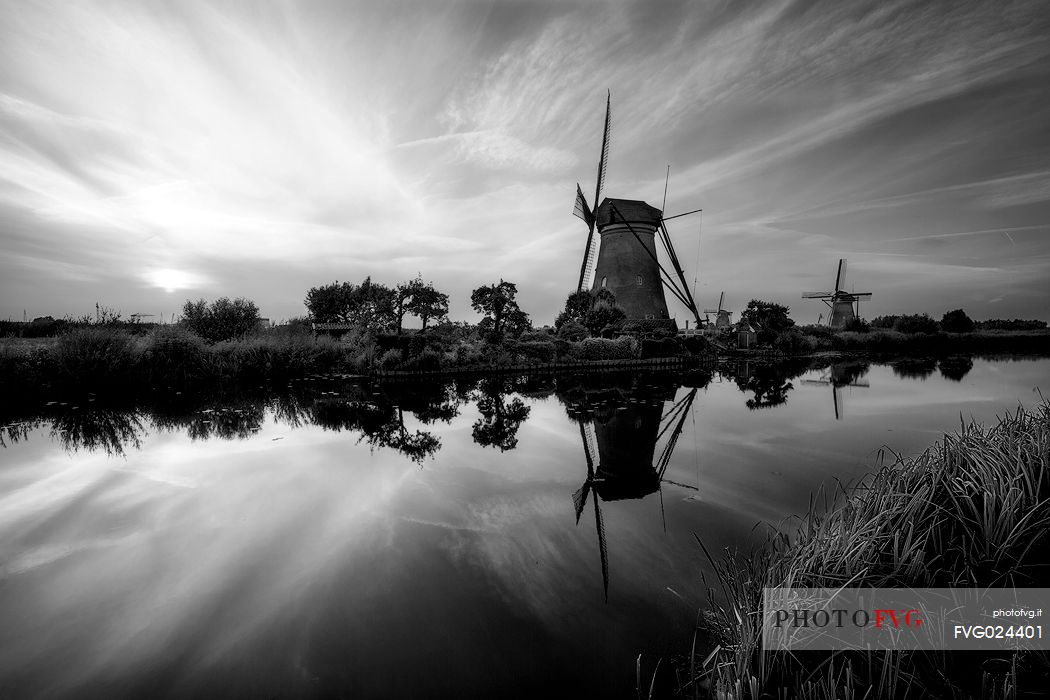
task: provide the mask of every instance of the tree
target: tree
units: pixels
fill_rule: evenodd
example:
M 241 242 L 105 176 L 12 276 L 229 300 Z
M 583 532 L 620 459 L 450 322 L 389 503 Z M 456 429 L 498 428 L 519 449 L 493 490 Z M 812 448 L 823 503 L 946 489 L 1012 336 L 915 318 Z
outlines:
M 433 283 L 424 283 L 419 275 L 415 279 L 397 286 L 394 292 L 394 312 L 396 323 L 397 333 L 401 335 L 404 316 L 407 312 L 414 315 L 422 320 L 422 330 L 426 329 L 429 320 L 443 318 L 448 313 L 448 295 L 438 291 L 434 288 Z
M 975 328 L 975 322 L 961 309 L 955 309 L 944 314 L 940 322 L 941 328 L 944 332 L 953 333 L 971 333 Z
M 790 307 L 770 302 L 752 299 L 740 316 L 741 322 L 750 324 L 758 329 L 758 342 L 763 343 L 771 342 L 780 333 L 795 325 L 795 321 L 788 316 Z
M 567 298 L 564 309 L 555 320 L 555 327 L 560 330 L 564 324 L 580 324 L 587 328 L 590 335 L 599 336 L 610 326 L 614 327 L 626 319 L 626 313 L 616 304 L 614 294 L 607 289 L 599 289 L 595 294 L 585 291 L 572 292 Z
M 199 336 L 213 342 L 221 341 L 243 336 L 255 327 L 259 320 L 258 308 L 252 301 L 242 298 L 231 300 L 227 297 L 222 297 L 209 304 L 203 299 L 185 302 L 182 313 L 182 323 Z
M 526 330 L 531 329 L 531 321 L 526 313 L 521 310 L 514 299 L 516 295 L 516 285 L 501 279 L 498 284 L 480 287 L 473 290 L 471 297 L 472 308 L 485 316 L 479 324 L 480 332 L 492 342 L 501 342 L 505 335 L 516 337 Z
M 373 332 L 385 329 L 393 325 L 396 319 L 395 306 L 395 291 L 381 284 L 373 283 L 368 276 L 359 286 L 348 282 L 337 282 L 308 290 L 304 303 L 314 321 L 321 322 L 340 322 L 351 323 Z

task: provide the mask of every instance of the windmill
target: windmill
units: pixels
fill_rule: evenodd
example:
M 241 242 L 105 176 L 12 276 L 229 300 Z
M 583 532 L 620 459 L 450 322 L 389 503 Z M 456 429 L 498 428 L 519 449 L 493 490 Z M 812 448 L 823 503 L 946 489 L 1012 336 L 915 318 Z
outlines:
M 836 276 L 834 290 L 830 292 L 808 292 L 803 294 L 801 298 L 819 298 L 830 308 L 830 313 L 828 318 L 829 326 L 833 328 L 841 328 L 854 319 L 859 318 L 859 299 L 871 299 L 873 293 L 867 292 L 845 292 L 844 288 L 847 263 L 846 259 L 840 259 Z
M 702 325 L 699 311 L 693 299 L 665 223 L 671 219 L 700 212 L 700 209 L 665 218 L 662 211 L 643 201 L 602 197 L 608 163 L 611 129 L 611 93 L 607 93 L 607 104 L 594 200 L 597 208 L 592 210 L 578 182 L 573 213 L 587 224 L 588 233 L 576 291 L 607 289 L 614 294 L 617 303 L 626 313 L 629 327 L 650 330 L 663 327 L 676 328 L 674 320 L 670 318 L 664 293 L 665 288 L 691 312 L 698 327 Z M 657 237 L 661 243 L 673 274 L 659 262 L 656 247 Z M 596 229 L 599 235 L 597 241 L 594 235 Z
M 586 508 L 589 495 L 594 492 L 593 504 L 605 598 L 608 603 L 609 574 L 608 549 L 600 502 L 641 498 L 659 491 L 662 518 L 664 513 L 662 491 L 663 482 L 698 492 L 697 487 L 672 481 L 665 476 L 672 454 L 699 389 L 695 387 L 663 413 L 663 403 L 650 403 L 632 398 L 628 404 L 613 411 L 608 417 L 581 421 L 580 430 L 587 470 L 586 480 L 572 496 L 577 526 Z M 658 441 L 667 436 L 657 458 L 656 451 Z
M 833 364 L 816 379 L 803 379 L 802 383 L 812 385 L 830 385 L 832 389 L 832 397 L 836 421 L 842 419 L 845 414 L 845 405 L 841 393 L 843 387 L 869 388 L 870 384 L 866 379 L 862 379 L 863 375 L 867 373 L 867 365 L 843 364 Z
M 723 308 L 724 296 L 724 291 L 721 292 L 717 309 L 705 309 L 704 314 L 716 314 L 714 325 L 716 329 L 731 326 L 731 318 L 732 312 Z

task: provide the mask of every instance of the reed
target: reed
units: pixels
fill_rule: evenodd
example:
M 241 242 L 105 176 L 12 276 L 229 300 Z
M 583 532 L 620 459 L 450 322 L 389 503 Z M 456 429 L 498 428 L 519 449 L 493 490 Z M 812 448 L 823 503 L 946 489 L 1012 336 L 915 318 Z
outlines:
M 828 587 L 849 586 L 861 587 L 1038 586 L 1050 581 L 1050 402 L 1045 400 L 1033 410 L 1020 407 L 990 427 L 963 421 L 959 430 L 916 457 L 902 457 L 885 449 L 874 472 L 851 489 L 819 494 L 791 536 L 775 531 L 761 548 L 745 553 L 728 550 L 716 558 L 704 548 L 718 579 L 720 602 L 706 613 L 706 625 L 722 649 L 697 672 L 711 678 L 712 693 L 718 698 L 955 697 L 1015 697 L 1026 675 L 1046 673 L 1047 656 L 1008 656 L 997 659 L 1002 672 L 992 673 L 974 656 L 912 652 L 773 654 L 760 649 L 762 588 L 768 586 Z

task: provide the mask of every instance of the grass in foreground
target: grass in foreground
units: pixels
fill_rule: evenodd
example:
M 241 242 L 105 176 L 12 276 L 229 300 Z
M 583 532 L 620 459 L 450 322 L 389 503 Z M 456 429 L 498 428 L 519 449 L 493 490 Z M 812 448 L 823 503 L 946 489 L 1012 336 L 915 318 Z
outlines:
M 724 603 L 707 612 L 706 625 L 719 646 L 680 692 L 699 696 L 701 687 L 717 698 L 1017 698 L 1050 687 L 1047 654 L 944 653 L 940 652 L 849 653 L 810 652 L 793 655 L 763 652 L 760 645 L 762 588 L 766 586 L 830 587 L 1027 587 L 1050 585 L 1050 401 L 1031 409 L 1019 408 L 989 428 L 972 422 L 914 459 L 897 456 L 851 490 L 840 493 L 833 508 L 812 507 L 793 537 L 777 533 L 759 550 L 745 554 L 728 551 L 714 563 Z

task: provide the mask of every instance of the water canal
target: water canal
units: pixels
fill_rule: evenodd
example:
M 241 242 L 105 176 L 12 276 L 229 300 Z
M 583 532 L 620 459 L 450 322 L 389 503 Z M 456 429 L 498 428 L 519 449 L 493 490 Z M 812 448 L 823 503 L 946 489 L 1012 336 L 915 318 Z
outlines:
M 970 417 L 987 422 L 1050 389 L 1050 359 L 958 359 L 945 361 L 771 365 L 736 363 L 705 372 L 517 378 L 369 386 L 316 377 L 277 393 L 196 400 L 180 397 L 138 405 L 105 405 L 84 397 L 7 413 L 0 459 L 0 697 L 339 697 L 599 695 L 634 696 L 636 656 L 648 663 L 688 651 L 707 567 L 693 533 L 711 549 L 748 544 L 767 527 L 805 510 L 817 488 L 856 479 L 873 466 L 883 446 L 913 455 Z

